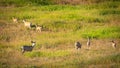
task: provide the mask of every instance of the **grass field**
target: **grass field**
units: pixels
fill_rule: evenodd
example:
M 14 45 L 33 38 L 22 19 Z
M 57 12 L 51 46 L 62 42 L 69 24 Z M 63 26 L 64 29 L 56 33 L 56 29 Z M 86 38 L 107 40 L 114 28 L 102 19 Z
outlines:
M 0 68 L 119 68 L 120 66 L 120 13 L 120 2 L 116 0 L 117 1 L 111 1 L 103 2 L 96 4 L 97 3 L 86 5 L 88 4 L 76 5 L 39 5 L 15 6 L 1 6 L 0 9 Z M 22 21 L 24 19 L 38 25 L 44 26 L 42 32 L 38 32 L 33 29 L 27 29 L 24 25 Z M 24 45 L 30 45 L 30 43 L 31 39 L 32 40 L 36 41 L 36 45 L 32 52 L 25 52 L 23 55 L 20 48 Z M 74 43 L 77 41 L 81 42 L 82 46 L 83 47 L 79 50 L 75 50 L 74 45 Z M 91 38 L 91 46 L 90 50 L 88 50 L 86 44 L 87 40 L 87 36 Z M 112 48 L 110 41 L 114 39 L 117 44 L 117 48 L 116 49 Z M 14 23 L 11 18 L 14 17 L 18 18 L 18 23 Z

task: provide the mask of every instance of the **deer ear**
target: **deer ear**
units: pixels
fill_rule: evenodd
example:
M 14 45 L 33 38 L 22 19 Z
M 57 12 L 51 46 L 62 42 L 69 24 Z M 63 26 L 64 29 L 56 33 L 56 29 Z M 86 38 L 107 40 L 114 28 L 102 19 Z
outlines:
M 35 41 L 31 41 L 31 43 L 35 43 Z

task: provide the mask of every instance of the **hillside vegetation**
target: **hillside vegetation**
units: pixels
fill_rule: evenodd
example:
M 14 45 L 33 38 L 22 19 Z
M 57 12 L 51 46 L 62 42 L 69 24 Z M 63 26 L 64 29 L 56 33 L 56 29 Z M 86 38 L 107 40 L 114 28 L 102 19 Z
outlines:
M 84 0 L 86 1 L 80 0 L 0 0 L 0 68 L 81 68 L 79 67 L 86 68 L 111 68 L 109 67 L 115 68 L 119 68 L 120 66 L 120 13 L 120 1 L 118 0 Z M 43 27 L 42 32 L 37 32 L 34 28 L 30 29 L 25 27 L 23 22 L 21 21 L 24 20 L 32 22 L 35 26 L 35 24 L 39 25 Z M 23 55 L 20 48 L 24 45 L 31 45 L 30 41 L 33 41 L 31 40 L 36 41 L 36 45 L 34 48 L 32 52 L 25 52 Z M 82 44 L 82 48 L 80 50 L 76 50 L 74 47 L 74 42 L 78 41 Z M 87 36 L 91 38 L 91 46 L 90 50 L 88 50 L 86 44 L 87 40 Z M 117 48 L 116 49 L 112 48 L 110 40 L 114 40 L 117 44 Z M 16 23 L 12 21 L 12 17 L 14 17 L 18 19 L 18 23 Z
M 18 6 L 16 7 L 21 6 L 30 6 L 31 4 L 31 6 L 35 5 L 39 6 L 37 5 L 57 5 L 55 4 L 60 5 L 72 5 L 85 4 L 93 4 L 97 3 L 110 2 L 110 1 L 113 2 L 119 2 L 119 0 L 0 0 L 0 6 Z

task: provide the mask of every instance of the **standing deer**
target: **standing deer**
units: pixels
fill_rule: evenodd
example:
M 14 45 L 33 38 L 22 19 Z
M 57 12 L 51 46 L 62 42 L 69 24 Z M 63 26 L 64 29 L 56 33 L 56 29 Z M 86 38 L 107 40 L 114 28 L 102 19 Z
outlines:
M 116 44 L 112 39 L 111 43 L 112 41 L 112 47 L 115 48 L 116 48 Z
M 28 21 L 23 20 L 23 22 L 25 26 L 26 27 L 31 28 L 32 24 L 31 22 L 26 22 Z
M 75 42 L 75 49 L 79 49 L 80 48 L 81 49 L 82 44 L 81 46 L 80 42 Z
M 22 51 L 23 54 L 25 51 L 32 51 L 34 47 L 36 44 L 36 42 L 31 41 L 32 45 L 31 46 L 29 45 L 24 45 L 21 47 Z
M 88 37 L 87 46 L 89 50 L 90 48 L 90 37 Z
M 13 22 L 18 23 L 18 19 L 14 17 L 12 17 Z
M 36 25 L 36 31 L 41 32 L 42 32 L 42 26 L 40 26 Z

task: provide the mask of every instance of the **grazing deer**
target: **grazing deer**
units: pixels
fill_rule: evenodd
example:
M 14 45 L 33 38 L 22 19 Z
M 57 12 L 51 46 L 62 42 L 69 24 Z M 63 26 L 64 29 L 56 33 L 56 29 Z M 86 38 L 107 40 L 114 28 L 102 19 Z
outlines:
M 21 47 L 22 51 L 23 54 L 25 51 L 32 51 L 34 47 L 36 44 L 36 42 L 31 41 L 32 45 L 31 46 L 27 45 L 25 45 Z
M 23 22 L 25 26 L 26 27 L 31 28 L 32 24 L 31 22 L 26 22 L 28 21 L 23 20 Z
M 115 48 L 116 48 L 116 44 L 112 39 L 111 43 L 112 41 L 112 47 Z
M 18 23 L 18 19 L 14 17 L 12 17 L 13 22 Z
M 81 46 L 80 42 L 75 42 L 75 49 L 77 49 L 81 48 L 82 44 Z
M 89 50 L 90 48 L 90 37 L 88 37 L 87 46 Z

